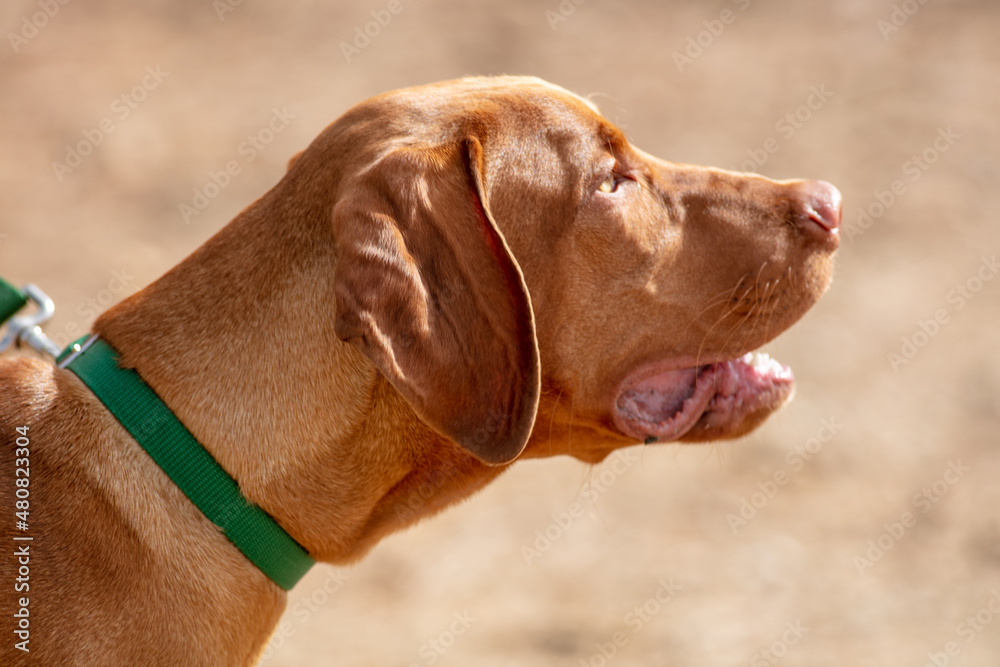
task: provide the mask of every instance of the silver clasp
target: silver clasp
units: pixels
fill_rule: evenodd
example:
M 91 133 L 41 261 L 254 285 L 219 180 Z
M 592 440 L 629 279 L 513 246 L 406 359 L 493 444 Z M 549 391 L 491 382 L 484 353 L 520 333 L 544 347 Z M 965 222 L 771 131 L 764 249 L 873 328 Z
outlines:
M 47 321 L 53 316 L 55 309 L 54 302 L 34 284 L 29 284 L 21 288 L 26 297 L 37 305 L 38 309 L 35 313 L 12 318 L 7 325 L 7 331 L 0 343 L 0 354 L 15 344 L 19 347 L 26 345 L 39 352 L 56 357 L 61 353 L 61 349 L 50 339 L 43 332 L 40 325 Z

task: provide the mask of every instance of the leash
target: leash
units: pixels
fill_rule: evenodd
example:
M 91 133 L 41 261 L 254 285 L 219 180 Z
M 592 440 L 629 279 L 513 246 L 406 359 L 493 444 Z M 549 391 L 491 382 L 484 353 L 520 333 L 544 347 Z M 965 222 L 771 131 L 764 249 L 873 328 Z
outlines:
M 0 323 L 4 322 L 26 305 L 28 300 L 23 291 L 13 286 L 6 281 L 0 278 Z
M 25 345 L 53 357 L 60 353 L 60 348 L 43 333 L 41 326 L 53 316 L 55 309 L 53 301 L 35 285 L 29 284 L 19 290 L 0 277 L 0 327 L 9 320 L 8 332 L 0 341 L 0 354 L 13 345 L 21 346 Z M 35 314 L 14 317 L 30 300 L 39 308 Z
M 56 358 L 56 364 L 76 374 L 109 411 L 195 505 L 259 569 L 285 591 L 290 590 L 316 562 L 277 522 L 258 506 L 251 503 L 240 492 L 238 484 L 197 440 L 134 369 L 120 368 L 116 351 L 96 335 L 84 336 L 62 351 L 42 333 L 40 325 L 54 314 L 54 303 L 33 284 L 19 290 L 0 278 L 0 325 L 9 320 L 7 335 L 0 341 L 0 353 L 12 345 L 26 345 Z M 33 316 L 12 317 L 31 300 L 40 310 Z

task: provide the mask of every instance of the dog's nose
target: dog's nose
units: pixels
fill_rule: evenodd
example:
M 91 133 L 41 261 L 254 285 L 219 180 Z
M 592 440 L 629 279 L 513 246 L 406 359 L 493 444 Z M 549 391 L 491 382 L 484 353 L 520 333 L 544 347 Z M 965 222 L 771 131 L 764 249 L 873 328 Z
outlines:
M 801 214 L 798 218 L 799 225 L 804 231 L 821 237 L 838 236 L 841 217 L 842 196 L 838 189 L 830 183 L 825 181 L 804 181 L 799 184 L 799 191 L 801 206 Z

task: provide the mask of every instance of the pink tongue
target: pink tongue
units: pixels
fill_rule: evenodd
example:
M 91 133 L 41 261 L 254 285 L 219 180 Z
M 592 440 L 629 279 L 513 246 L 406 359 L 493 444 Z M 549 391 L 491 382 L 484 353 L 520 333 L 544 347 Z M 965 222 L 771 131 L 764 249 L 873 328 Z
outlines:
M 686 399 L 690 398 L 694 392 L 698 373 L 698 368 L 687 368 L 661 373 L 641 381 L 622 394 L 618 401 L 619 408 L 636 418 L 655 424 L 665 422 L 678 413 Z

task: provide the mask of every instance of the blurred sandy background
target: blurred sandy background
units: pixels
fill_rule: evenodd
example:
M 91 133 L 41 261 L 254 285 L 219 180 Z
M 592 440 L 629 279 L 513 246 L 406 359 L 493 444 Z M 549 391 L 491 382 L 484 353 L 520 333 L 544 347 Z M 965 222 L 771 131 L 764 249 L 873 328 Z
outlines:
M 737 444 L 635 448 L 595 469 L 567 458 L 521 464 L 471 501 L 378 546 L 362 564 L 348 569 L 318 567 L 293 591 L 289 611 L 262 664 L 272 667 L 327 665 L 633 665 L 984 666 L 1000 665 L 1000 432 L 999 279 L 990 260 L 1000 249 L 1000 5 L 983 0 L 796 2 L 565 2 L 399 0 L 340 3 L 242 1 L 51 1 L 11 0 L 0 11 L 0 272 L 12 281 L 42 285 L 59 305 L 48 332 L 62 342 L 87 329 L 97 311 L 157 278 L 278 180 L 288 159 L 350 105 L 385 90 L 470 74 L 531 73 L 591 96 L 646 151 L 674 161 L 754 169 L 774 178 L 824 177 L 845 193 L 845 235 L 833 288 L 809 315 L 768 349 L 796 370 L 799 395 L 759 432 Z M 188 223 L 179 212 L 232 159 L 242 170 Z M 374 37 L 348 59 L 342 46 L 385 16 Z M 67 172 L 67 147 L 96 144 Z M 584 510 L 569 523 L 562 515 L 576 501 Z

